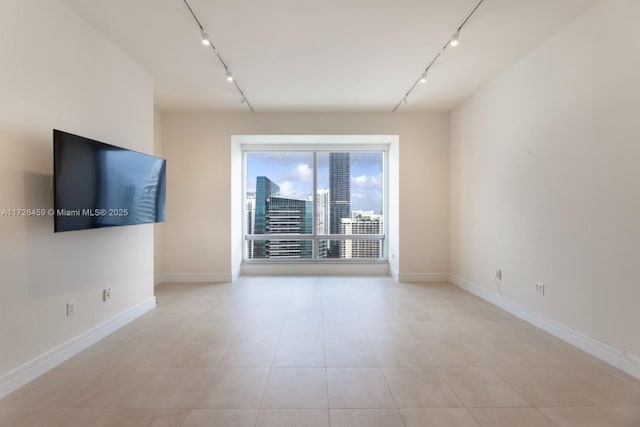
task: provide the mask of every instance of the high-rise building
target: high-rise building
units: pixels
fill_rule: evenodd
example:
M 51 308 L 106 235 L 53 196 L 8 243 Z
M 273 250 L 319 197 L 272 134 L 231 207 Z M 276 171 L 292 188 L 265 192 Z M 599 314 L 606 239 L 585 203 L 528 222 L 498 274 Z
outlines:
M 246 197 L 246 204 L 245 208 L 246 216 L 246 229 L 249 234 L 254 233 L 255 216 L 256 196 L 255 192 L 247 192 Z M 250 259 L 254 258 L 254 240 L 247 240 L 247 258 Z
M 330 234 L 341 234 L 341 219 L 351 217 L 350 191 L 350 181 L 351 177 L 350 168 L 350 153 L 329 153 L 330 213 Z M 339 241 L 333 240 L 330 246 L 330 257 L 340 257 L 340 246 Z
M 312 233 L 313 220 L 312 201 L 303 200 L 272 196 L 266 199 L 265 220 L 265 228 L 266 234 L 308 234 Z M 312 240 L 296 239 L 298 240 L 267 240 L 265 247 L 265 257 L 270 258 L 311 258 L 313 255 L 313 249 Z
M 382 219 L 383 216 L 375 213 L 373 210 L 353 210 L 351 213 L 351 219 L 355 221 L 359 218 L 365 218 L 363 217 L 374 218 L 378 218 Z
M 329 189 L 325 188 L 326 189 L 318 189 L 316 195 L 316 234 L 328 234 L 330 230 L 330 194 Z M 329 254 L 329 246 L 327 240 L 319 240 L 318 243 L 317 254 L 317 258 L 327 258 Z
M 318 189 L 316 197 L 316 214 L 317 234 L 328 234 L 330 230 L 329 226 L 330 224 L 330 194 L 329 189 Z
M 359 235 L 368 234 L 381 234 L 383 229 L 383 224 L 382 215 L 374 215 L 371 211 L 371 215 L 353 215 L 352 218 L 345 218 L 341 219 L 341 234 L 347 234 Z M 377 259 L 382 256 L 382 240 L 344 240 L 339 242 L 340 258 L 358 258 Z
M 255 208 L 253 234 L 266 234 L 266 217 L 267 199 L 272 196 L 277 196 L 280 190 L 279 186 L 263 175 L 256 178 L 256 185 Z M 253 258 L 265 258 L 266 254 L 265 241 L 261 240 L 255 240 L 253 247 Z
M 247 258 L 311 258 L 313 254 L 313 245 L 312 240 L 297 239 L 293 240 L 270 240 L 265 237 L 270 234 L 311 234 L 313 225 L 313 202 L 309 201 L 283 197 L 279 197 L 280 187 L 265 176 L 258 176 L 256 180 L 256 189 L 255 196 L 247 195 L 247 227 L 255 234 L 264 234 L 265 239 L 249 241 L 247 247 Z

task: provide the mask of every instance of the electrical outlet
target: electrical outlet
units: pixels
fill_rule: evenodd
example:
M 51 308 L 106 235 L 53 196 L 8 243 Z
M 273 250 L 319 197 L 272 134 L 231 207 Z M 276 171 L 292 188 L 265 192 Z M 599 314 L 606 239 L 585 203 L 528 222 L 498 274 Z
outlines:
M 67 317 L 71 317 L 75 315 L 76 311 L 76 301 L 72 300 L 72 301 L 67 302 L 67 307 L 66 305 L 67 311 Z
M 109 301 L 111 298 L 111 289 L 109 288 L 105 288 L 107 289 L 103 289 L 102 298 L 103 298 L 103 302 Z
M 544 285 L 544 283 L 540 282 L 533 282 L 535 292 L 540 295 L 544 295 L 545 290 Z
M 502 280 L 502 270 L 500 269 L 496 269 L 496 276 L 495 276 L 497 280 Z

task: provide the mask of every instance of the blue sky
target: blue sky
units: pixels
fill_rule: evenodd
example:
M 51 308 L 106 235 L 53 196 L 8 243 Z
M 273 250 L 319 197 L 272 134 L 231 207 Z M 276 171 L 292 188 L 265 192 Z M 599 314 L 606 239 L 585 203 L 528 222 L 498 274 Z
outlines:
M 282 196 L 308 200 L 311 195 L 313 186 L 313 154 L 309 152 L 252 152 L 247 154 L 246 165 L 247 176 L 246 183 L 248 192 L 255 191 L 256 176 L 266 176 L 280 186 Z M 372 210 L 376 213 L 382 213 L 383 197 L 383 178 L 382 173 L 383 157 L 381 152 L 351 152 L 351 210 Z M 319 152 L 317 157 L 318 165 L 318 189 L 329 188 L 329 152 Z

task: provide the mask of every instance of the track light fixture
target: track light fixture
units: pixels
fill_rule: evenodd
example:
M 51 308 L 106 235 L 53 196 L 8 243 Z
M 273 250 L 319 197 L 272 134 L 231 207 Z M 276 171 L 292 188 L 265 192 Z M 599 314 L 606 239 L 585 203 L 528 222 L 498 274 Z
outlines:
M 210 46 L 211 44 L 210 40 L 209 35 L 203 28 L 201 31 L 202 40 L 202 44 L 206 46 Z
M 419 77 L 408 90 L 400 101 L 396 105 L 392 111 L 396 112 L 400 106 L 400 105 L 408 103 L 408 97 L 419 83 L 425 83 L 427 79 L 427 75 L 430 69 L 449 46 L 454 47 L 459 44 L 460 33 L 462 29 L 484 1 L 485 0 L 479 0 L 475 6 L 458 27 L 456 31 L 447 41 L 430 62 Z
M 449 42 L 449 45 L 453 47 L 456 47 L 459 43 L 460 32 L 458 29 L 452 36 Z
M 198 27 L 201 33 L 201 41 L 203 45 L 211 47 L 212 53 L 216 56 L 226 73 L 227 81 L 233 83 L 233 84 L 241 95 L 241 104 L 245 105 L 253 112 L 255 111 L 238 83 L 234 78 L 228 66 L 223 59 L 211 40 L 209 35 L 195 13 L 187 0 L 183 0 L 190 13 Z

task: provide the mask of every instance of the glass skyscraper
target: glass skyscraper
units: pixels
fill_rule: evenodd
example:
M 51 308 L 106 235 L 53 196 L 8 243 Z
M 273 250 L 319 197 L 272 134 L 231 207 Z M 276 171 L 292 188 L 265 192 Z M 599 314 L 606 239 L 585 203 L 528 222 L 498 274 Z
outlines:
M 257 176 L 256 181 L 255 204 L 254 210 L 253 234 L 311 234 L 313 230 L 313 216 L 312 201 L 289 198 L 279 196 L 280 189 L 278 185 L 265 176 Z M 313 240 L 265 240 L 254 240 L 252 258 L 313 258 Z
M 278 195 L 280 190 L 279 186 L 263 175 L 256 178 L 256 192 L 254 225 L 253 234 L 266 234 L 266 214 L 267 200 L 269 197 Z M 253 254 L 253 258 L 266 258 L 265 241 L 259 240 L 254 241 Z
M 341 219 L 351 217 L 351 186 L 350 153 L 329 153 L 329 173 L 330 221 L 330 234 L 341 234 Z M 340 247 L 338 241 L 332 241 L 330 247 L 330 257 L 336 258 L 340 256 Z
M 312 201 L 310 201 L 272 196 L 266 199 L 266 209 L 265 226 L 267 234 L 308 234 L 312 233 L 313 222 Z M 266 257 L 271 258 L 312 258 L 313 254 L 313 240 L 267 240 L 265 248 Z

